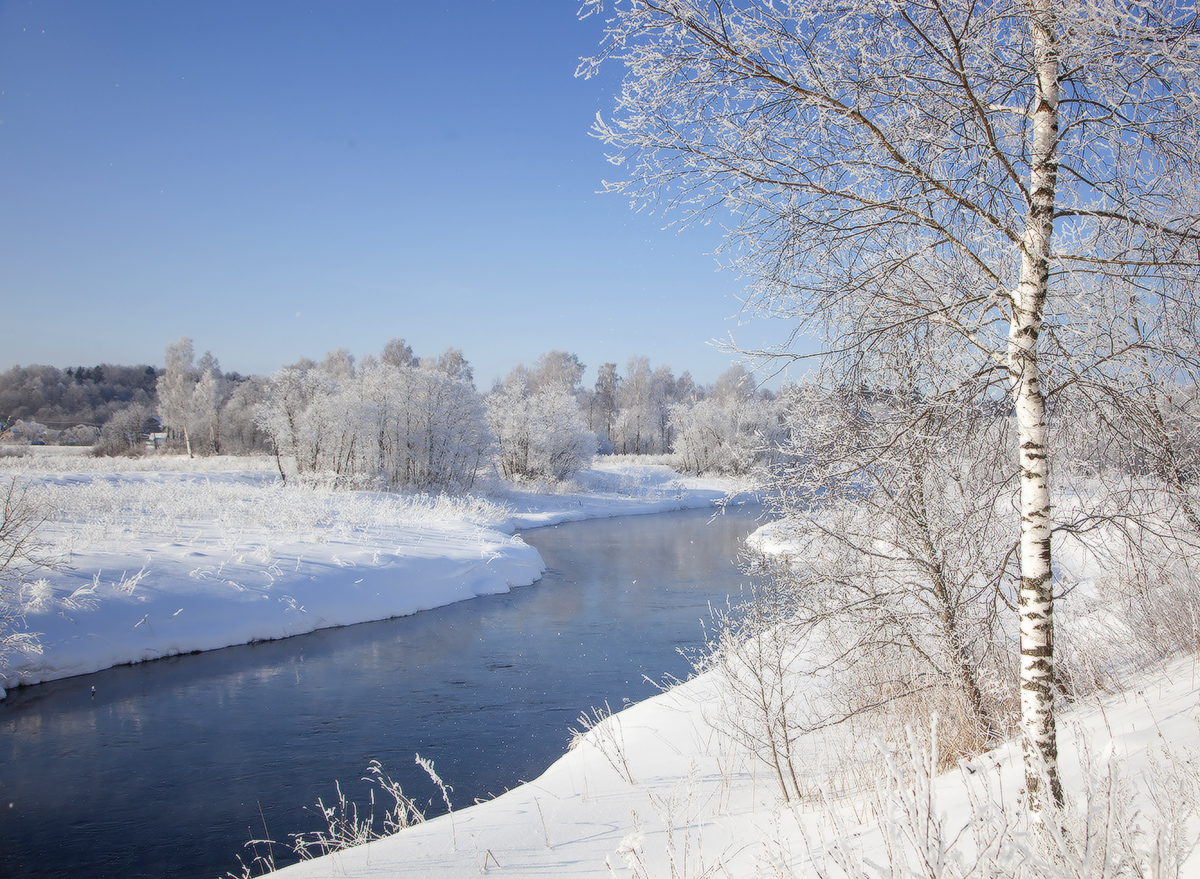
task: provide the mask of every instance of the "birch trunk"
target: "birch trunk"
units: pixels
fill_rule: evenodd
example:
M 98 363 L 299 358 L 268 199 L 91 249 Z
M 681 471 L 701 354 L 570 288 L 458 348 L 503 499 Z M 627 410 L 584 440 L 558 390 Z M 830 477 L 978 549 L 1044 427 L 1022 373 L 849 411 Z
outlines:
M 1049 262 L 1056 195 L 1057 167 L 1059 59 L 1056 45 L 1052 0 L 1030 0 L 1030 24 L 1036 74 L 1032 127 L 1029 211 L 1022 240 L 1021 271 L 1010 326 L 1008 364 L 1017 423 L 1020 488 L 1020 688 L 1026 783 L 1031 814 L 1041 817 L 1048 807 L 1062 805 L 1062 789 L 1058 771 L 1054 701 L 1055 689 L 1053 601 L 1049 475 L 1049 452 L 1045 397 L 1041 383 L 1038 344 L 1049 286 Z

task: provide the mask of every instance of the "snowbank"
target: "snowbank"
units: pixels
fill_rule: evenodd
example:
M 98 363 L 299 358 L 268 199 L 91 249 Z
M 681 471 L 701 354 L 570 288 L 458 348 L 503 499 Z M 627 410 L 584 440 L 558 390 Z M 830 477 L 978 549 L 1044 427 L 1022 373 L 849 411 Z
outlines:
M 493 873 L 507 877 L 718 876 L 812 876 L 810 843 L 833 838 L 830 819 L 840 820 L 853 849 L 883 864 L 886 844 L 866 801 L 875 779 L 858 779 L 858 792 L 833 798 L 827 806 L 810 800 L 793 808 L 780 803 L 770 775 L 712 723 L 713 679 L 706 674 L 612 716 L 538 778 L 493 800 L 433 819 L 385 839 L 285 868 L 277 874 L 288 879 L 324 879 L 328 877 L 458 877 Z M 1060 752 L 1067 795 L 1077 798 L 1084 785 L 1081 743 L 1088 743 L 1103 776 L 1117 760 L 1123 777 L 1143 782 L 1168 748 L 1191 760 L 1200 713 L 1196 660 L 1189 658 L 1159 670 L 1131 691 L 1091 702 L 1061 719 Z M 945 839 L 957 839 L 973 816 L 967 787 L 992 789 L 994 801 L 1015 805 L 1024 770 L 1019 748 L 1012 744 L 934 779 L 935 815 L 945 820 Z M 800 762 L 824 772 L 825 739 L 809 736 L 797 743 L 805 756 Z
M 56 514 L 44 533 L 64 565 L 24 588 L 32 606 L 25 621 L 29 631 L 40 633 L 42 653 L 13 660 L 4 685 L 30 684 L 92 672 L 115 665 L 311 632 L 316 629 L 390 618 L 534 583 L 545 569 L 539 554 L 516 534 L 519 529 L 587 518 L 680 509 L 714 504 L 739 485 L 729 480 L 683 478 L 666 467 L 622 459 L 602 460 L 570 487 L 547 491 L 511 491 L 502 496 L 456 500 L 281 485 L 270 459 L 229 459 L 217 470 L 218 459 L 147 459 L 130 464 L 80 457 L 50 456 L 7 460 L 0 476 L 28 479 Z

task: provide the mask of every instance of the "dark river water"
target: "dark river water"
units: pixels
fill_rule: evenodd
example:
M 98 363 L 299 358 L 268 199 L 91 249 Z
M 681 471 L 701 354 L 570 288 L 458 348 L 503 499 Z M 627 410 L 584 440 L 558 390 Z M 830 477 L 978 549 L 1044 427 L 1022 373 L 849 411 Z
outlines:
M 335 781 L 365 809 L 368 787 L 362 780 L 372 759 L 435 814 L 441 797 L 413 760 L 416 753 L 433 760 L 458 809 L 537 776 L 565 751 L 576 719 L 588 707 L 642 700 L 657 690 L 643 678 L 687 677 L 690 662 L 679 654 L 702 646 L 710 607 L 737 600 L 743 578 L 736 565 L 739 543 L 756 525 L 760 507 L 717 514 L 701 511 L 591 521 L 529 531 L 523 537 L 538 549 L 549 568 L 540 583 L 500 596 L 480 598 L 403 618 L 132 666 L 12 691 L 0 705 L 0 877 L 217 877 L 240 872 L 237 856 L 250 860 L 245 841 L 266 836 L 285 844 L 274 848 L 277 865 L 289 864 L 288 834 L 321 828 L 314 803 L 336 799 Z

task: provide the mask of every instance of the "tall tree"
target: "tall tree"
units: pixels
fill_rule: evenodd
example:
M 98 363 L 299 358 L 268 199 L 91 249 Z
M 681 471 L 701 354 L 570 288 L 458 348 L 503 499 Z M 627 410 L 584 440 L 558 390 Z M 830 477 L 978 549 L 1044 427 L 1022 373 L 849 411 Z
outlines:
M 622 454 L 660 454 L 669 451 L 669 388 L 674 382 L 670 367 L 665 365 L 651 370 L 649 357 L 638 355 L 628 359 L 625 373 L 616 389 L 618 415 L 611 434 L 615 450 Z
M 397 367 L 405 367 L 417 365 L 419 359 L 414 356 L 413 350 L 403 338 L 393 338 L 385 345 L 380 358 L 383 363 Z
M 189 420 L 190 424 L 189 436 L 199 444 L 205 454 L 220 454 L 222 450 L 220 442 L 221 432 L 221 414 L 228 395 L 228 388 L 217 359 L 207 350 L 196 364 L 197 377 L 191 394 Z
M 165 373 L 158 379 L 157 386 L 160 414 L 169 433 L 182 441 L 190 458 L 192 454 L 190 432 L 191 428 L 193 395 L 197 384 L 197 378 L 193 364 L 194 356 L 193 341 L 188 337 L 184 336 L 166 347 Z
M 582 390 L 582 377 L 587 367 L 580 361 L 577 355 L 561 350 L 553 350 L 539 356 L 529 374 L 530 390 L 535 392 L 544 387 L 556 385 L 571 395 L 578 396 Z
M 612 451 L 614 423 L 618 409 L 618 391 L 621 380 L 615 363 L 605 363 L 599 368 L 594 388 L 588 399 L 588 418 L 589 428 L 598 434 L 606 444 L 606 451 Z
M 428 367 L 442 373 L 452 379 L 463 382 L 473 387 L 473 369 L 463 354 L 462 350 L 451 346 L 442 354 L 435 358 L 422 358 L 420 362 L 423 367 L 428 363 Z
M 752 279 L 751 305 L 826 334 L 828 357 L 854 376 L 867 353 L 888 347 L 914 326 L 926 327 L 945 369 L 959 372 L 984 398 L 1004 391 L 1016 423 L 1008 464 L 1019 494 L 1019 613 L 1021 624 L 1021 706 L 1031 811 L 1060 800 L 1053 705 L 1055 693 L 1049 432 L 1047 399 L 1064 387 L 1118 384 L 1130 356 L 1157 363 L 1164 374 L 1194 354 L 1200 255 L 1200 32 L 1194 7 L 1169 0 L 1098 0 L 1070 5 L 1043 0 L 911 0 L 618 0 L 600 53 L 582 68 L 586 74 L 610 57 L 628 69 L 614 119 L 595 128 L 630 174 L 610 188 L 702 216 L 730 209 L 741 269 Z

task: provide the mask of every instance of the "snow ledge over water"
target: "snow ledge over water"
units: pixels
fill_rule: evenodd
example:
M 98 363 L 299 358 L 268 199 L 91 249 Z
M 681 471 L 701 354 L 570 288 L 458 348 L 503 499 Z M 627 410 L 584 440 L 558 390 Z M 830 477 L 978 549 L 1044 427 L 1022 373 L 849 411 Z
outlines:
M 28 685 L 97 671 L 114 666 L 307 633 L 320 629 L 392 618 L 535 583 L 546 568 L 538 552 L 519 537 L 520 530 L 592 518 L 671 511 L 713 505 L 747 486 L 734 480 L 683 477 L 664 465 L 603 458 L 566 488 L 508 491 L 501 497 L 472 502 L 418 501 L 377 492 L 339 492 L 298 489 L 280 484 L 270 461 L 256 460 L 253 469 L 216 469 L 213 459 L 198 469 L 176 462 L 177 469 L 93 470 L 80 458 L 78 471 L 58 459 L 43 473 L 25 464 L 15 471 L 33 482 L 59 513 L 47 531 L 65 563 L 25 589 L 34 604 L 25 621 L 28 631 L 38 633 L 43 652 L 13 660 L 4 685 Z M 248 459 L 233 459 L 229 466 L 245 465 Z

